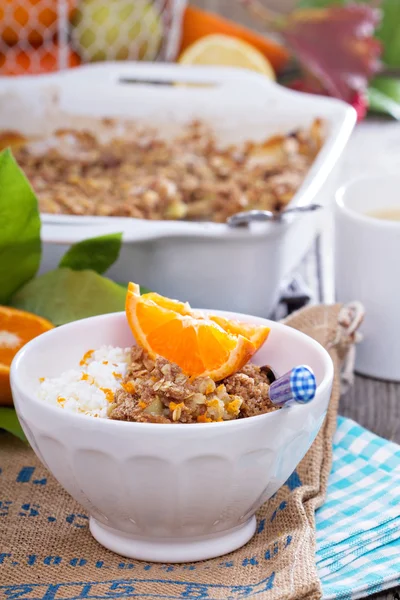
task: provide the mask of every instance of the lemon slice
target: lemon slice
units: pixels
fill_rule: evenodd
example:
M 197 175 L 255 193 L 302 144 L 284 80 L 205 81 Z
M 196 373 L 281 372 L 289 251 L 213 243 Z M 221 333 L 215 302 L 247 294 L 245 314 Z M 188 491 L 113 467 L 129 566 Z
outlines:
M 276 76 L 272 66 L 262 53 L 248 43 L 233 37 L 224 35 L 209 35 L 201 38 L 186 49 L 179 58 L 179 63 L 185 65 L 228 66 L 249 69 L 265 75 L 269 78 L 275 80 Z

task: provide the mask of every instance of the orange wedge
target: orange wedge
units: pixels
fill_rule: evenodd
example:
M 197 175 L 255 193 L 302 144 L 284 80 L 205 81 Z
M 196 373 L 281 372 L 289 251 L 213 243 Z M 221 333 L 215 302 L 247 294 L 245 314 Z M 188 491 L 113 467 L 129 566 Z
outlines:
M 187 374 L 194 377 L 208 376 L 217 381 L 229 376 L 244 366 L 259 347 L 239 331 L 240 326 L 259 343 L 263 343 L 268 335 L 269 329 L 261 326 L 259 333 L 253 325 L 249 329 L 241 323 L 224 321 L 225 329 L 216 322 L 191 309 L 189 304 L 169 299 L 154 293 L 141 295 L 138 284 L 129 283 L 126 301 L 126 315 L 133 334 L 138 344 L 142 347 L 154 358 L 159 355 L 176 364 Z M 231 331 L 227 330 L 231 325 Z
M 269 336 L 270 328 L 265 326 L 259 326 L 234 320 L 230 320 L 220 316 L 213 316 L 209 316 L 209 319 L 216 323 L 225 331 L 234 335 L 241 335 L 247 339 L 256 346 L 257 350 L 262 346 Z

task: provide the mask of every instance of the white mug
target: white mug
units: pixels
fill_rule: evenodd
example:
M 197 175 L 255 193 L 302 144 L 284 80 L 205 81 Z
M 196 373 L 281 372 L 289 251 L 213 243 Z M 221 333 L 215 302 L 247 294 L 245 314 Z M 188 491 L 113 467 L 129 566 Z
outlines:
M 339 302 L 360 301 L 364 306 L 366 313 L 364 322 L 360 331 L 363 335 L 363 339 L 357 349 L 356 371 L 364 375 L 387 380 L 400 381 L 400 220 L 386 220 L 370 215 L 388 208 L 400 211 L 400 177 L 392 175 L 371 175 L 356 179 L 339 189 L 336 195 L 335 212 L 335 275 L 336 297 Z

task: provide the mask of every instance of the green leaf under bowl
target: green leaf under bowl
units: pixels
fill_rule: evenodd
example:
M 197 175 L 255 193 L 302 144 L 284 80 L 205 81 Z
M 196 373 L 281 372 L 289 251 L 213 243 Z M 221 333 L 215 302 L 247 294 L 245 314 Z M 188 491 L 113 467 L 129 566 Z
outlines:
M 0 407 L 0 428 L 14 435 L 24 441 L 27 441 L 23 431 L 18 419 L 15 409 L 6 407 Z
M 27 179 L 8 149 L 0 153 L 0 304 L 6 304 L 14 292 L 33 277 L 39 268 L 41 257 L 40 222 L 37 199 Z
M 125 307 L 126 291 L 118 284 L 90 270 L 80 271 L 75 271 L 68 268 L 58 268 L 32 280 L 22 287 L 11 299 L 11 305 L 17 308 L 28 311 L 48 319 L 55 325 L 60 325 L 84 318 L 102 314 L 123 311 Z
M 59 267 L 67 267 L 76 270 L 83 270 L 90 269 L 100 274 L 102 274 L 110 268 L 118 258 L 120 252 L 122 241 L 122 233 L 114 233 L 87 239 L 71 246 L 63 257 L 60 262 Z

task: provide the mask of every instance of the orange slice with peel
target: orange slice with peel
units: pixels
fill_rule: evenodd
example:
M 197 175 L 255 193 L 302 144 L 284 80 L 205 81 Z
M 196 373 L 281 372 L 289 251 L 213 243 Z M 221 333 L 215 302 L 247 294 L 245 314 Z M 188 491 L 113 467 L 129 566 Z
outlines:
M 0 306 L 0 405 L 12 405 L 12 399 L 9 376 L 10 374 L 10 366 L 13 359 L 22 346 L 35 337 L 54 327 L 49 321 L 36 315 L 10 307 Z
M 258 348 L 253 342 L 238 331 L 239 324 L 233 324 L 231 333 L 216 322 L 191 309 L 189 304 L 170 299 L 154 293 L 141 295 L 138 284 L 129 283 L 126 301 L 126 315 L 133 334 L 138 344 L 147 351 L 152 358 L 159 355 L 176 364 L 187 374 L 194 377 L 208 376 L 217 381 L 222 379 L 237 371 L 245 365 Z M 269 332 L 257 335 L 252 331 L 254 339 L 265 340 Z M 223 323 L 228 327 L 227 321 Z
M 268 337 L 270 332 L 270 328 L 265 326 L 260 326 L 235 320 L 231 320 L 217 315 L 209 315 L 208 318 L 219 325 L 223 329 L 229 333 L 235 335 L 241 335 L 247 339 L 255 345 L 257 350 L 264 344 Z

